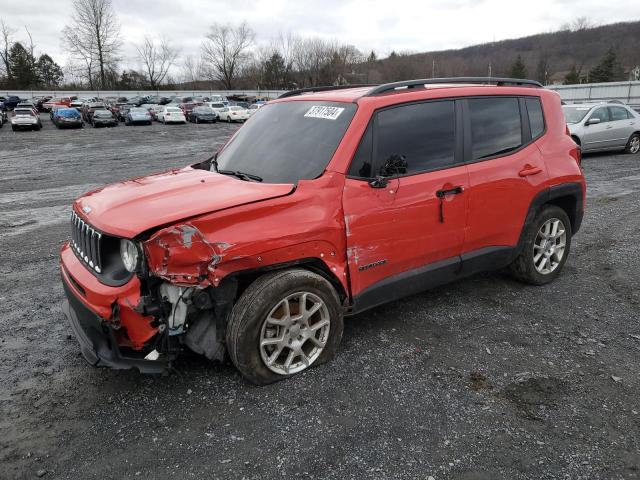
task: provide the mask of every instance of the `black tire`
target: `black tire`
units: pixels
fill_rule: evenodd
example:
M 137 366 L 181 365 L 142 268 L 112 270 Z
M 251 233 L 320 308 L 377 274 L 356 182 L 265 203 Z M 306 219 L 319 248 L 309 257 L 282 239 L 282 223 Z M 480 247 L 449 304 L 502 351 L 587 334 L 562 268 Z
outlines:
M 12 131 L 15 132 L 17 131 L 17 128 L 16 127 L 12 125 Z
M 198 124 L 199 124 L 199 121 L 198 117 L 195 117 L 195 123 Z
M 626 146 L 624 152 L 628 154 L 636 154 L 640 152 L 640 134 L 636 133 L 632 134 L 628 141 Z
M 258 385 L 264 385 L 285 379 L 295 374 L 280 374 L 268 369 L 261 357 L 259 346 L 262 325 L 270 311 L 283 299 L 290 295 L 300 291 L 309 292 L 319 297 L 327 307 L 330 322 L 329 333 L 324 349 L 309 368 L 326 362 L 334 356 L 342 337 L 343 329 L 343 313 L 337 293 L 331 283 L 318 274 L 302 269 L 290 269 L 263 275 L 253 282 L 243 293 L 233 308 L 226 331 L 226 345 L 231 361 L 247 380 Z
M 524 242 L 522 250 L 510 266 L 511 271 L 516 278 L 522 282 L 534 285 L 543 285 L 549 283 L 559 276 L 570 253 L 572 234 L 572 229 L 570 219 L 564 210 L 559 207 L 552 205 L 545 205 L 537 214 L 533 222 L 531 222 L 524 233 Z M 566 233 L 564 253 L 560 261 L 553 271 L 546 273 L 540 273 L 536 268 L 534 262 L 534 244 L 540 230 L 546 221 L 554 218 L 558 219 L 563 223 Z
M 41 128 L 41 126 L 39 125 L 35 125 L 33 128 L 34 131 L 39 131 Z

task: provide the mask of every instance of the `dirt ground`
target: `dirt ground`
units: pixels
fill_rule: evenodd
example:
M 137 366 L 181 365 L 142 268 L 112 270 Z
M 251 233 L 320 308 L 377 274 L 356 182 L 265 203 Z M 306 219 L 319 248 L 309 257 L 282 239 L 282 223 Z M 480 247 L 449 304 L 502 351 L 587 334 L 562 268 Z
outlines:
M 502 273 L 480 275 L 346 319 L 343 343 L 335 361 L 287 381 L 261 388 L 248 385 L 230 365 L 213 365 L 193 355 L 179 362 L 177 373 L 167 377 L 144 376 L 137 373 L 92 369 L 83 359 L 60 308 L 64 296 L 58 272 L 58 248 L 69 236 L 70 203 L 75 196 L 98 185 L 183 165 L 206 157 L 237 127 L 225 125 L 154 126 L 74 131 L 56 131 L 46 119 L 43 131 L 12 133 L 6 124 L 0 131 L 0 402 L 0 478 L 121 479 L 230 479 L 316 478 L 321 479 L 628 479 L 640 477 L 640 155 L 591 155 L 583 160 L 589 187 L 586 215 L 563 274 L 555 283 L 542 287 L 523 286 Z

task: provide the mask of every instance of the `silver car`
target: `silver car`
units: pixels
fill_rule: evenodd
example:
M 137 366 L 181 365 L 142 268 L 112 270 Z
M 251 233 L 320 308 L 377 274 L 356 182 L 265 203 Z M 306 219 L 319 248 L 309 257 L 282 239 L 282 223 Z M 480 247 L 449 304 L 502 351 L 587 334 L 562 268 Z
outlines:
M 640 150 L 640 115 L 629 107 L 616 103 L 600 103 L 596 104 L 580 104 L 564 105 L 563 110 L 568 127 L 572 137 L 581 148 L 583 152 L 618 150 L 623 150 L 627 153 L 637 154 Z

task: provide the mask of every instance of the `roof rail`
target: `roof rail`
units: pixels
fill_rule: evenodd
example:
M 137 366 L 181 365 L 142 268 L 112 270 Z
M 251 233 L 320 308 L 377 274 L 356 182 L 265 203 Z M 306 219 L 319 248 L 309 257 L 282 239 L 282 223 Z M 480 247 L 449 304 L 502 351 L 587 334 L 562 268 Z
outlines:
M 542 88 L 542 84 L 534 80 L 494 77 L 451 77 L 449 78 L 437 78 L 413 80 L 396 82 L 379 85 L 371 89 L 365 96 L 372 96 L 395 90 L 404 89 L 409 89 L 431 84 L 494 84 L 498 86 L 522 86 Z
M 301 89 L 293 90 L 286 92 L 278 97 L 278 99 L 286 98 L 299 95 L 306 93 L 322 92 L 327 91 L 346 89 L 355 88 L 370 87 L 374 87 L 376 85 L 368 84 L 354 84 L 350 85 L 328 86 L 321 86 L 305 88 Z

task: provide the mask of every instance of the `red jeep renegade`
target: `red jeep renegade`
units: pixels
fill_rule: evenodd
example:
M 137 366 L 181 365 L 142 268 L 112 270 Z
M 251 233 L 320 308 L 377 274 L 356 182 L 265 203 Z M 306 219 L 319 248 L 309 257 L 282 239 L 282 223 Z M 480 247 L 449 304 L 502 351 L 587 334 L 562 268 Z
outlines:
M 64 307 L 85 358 L 95 366 L 138 369 L 143 372 L 163 372 L 185 347 L 212 359 L 223 360 L 225 351 L 244 377 L 257 384 L 273 382 L 329 360 L 335 353 L 343 333 L 343 317 L 479 272 L 510 267 L 517 278 L 537 286 L 557 278 L 570 252 L 571 239 L 582 222 L 586 186 L 580 166 L 580 150 L 568 135 L 559 96 L 532 81 L 488 78 L 458 78 L 401 82 L 377 86 L 332 87 L 290 92 L 257 111 L 214 157 L 202 163 L 108 186 L 84 195 L 73 204 L 71 241 L 61 249 L 61 274 L 68 299 Z

